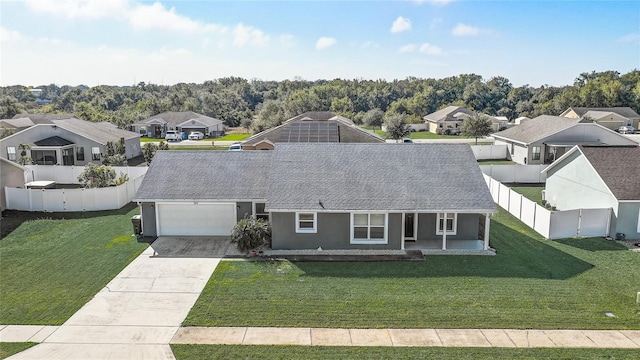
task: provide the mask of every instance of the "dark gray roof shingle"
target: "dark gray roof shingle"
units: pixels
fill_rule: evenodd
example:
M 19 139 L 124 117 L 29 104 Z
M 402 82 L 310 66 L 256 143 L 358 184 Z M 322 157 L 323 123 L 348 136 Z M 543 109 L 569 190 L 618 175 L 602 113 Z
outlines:
M 266 199 L 267 184 L 273 152 L 269 151 L 158 151 L 155 156 L 133 201 L 169 200 L 250 200 Z
M 222 121 L 205 115 L 200 114 L 190 111 L 186 111 L 182 112 L 166 112 L 155 115 L 141 121 L 134 123 L 140 125 L 144 125 L 151 121 L 155 119 L 160 119 L 164 121 L 171 126 L 176 126 L 185 122 L 189 120 L 196 120 L 208 126 L 222 123 Z
M 640 200 L 640 147 L 636 146 L 623 147 L 607 146 L 579 146 L 582 152 L 618 200 Z
M 571 107 L 571 109 L 580 117 L 584 116 L 587 112 L 591 111 L 595 111 L 612 112 L 627 118 L 633 119 L 634 118 L 640 118 L 640 115 L 635 112 L 634 110 L 629 107 L 620 107 L 600 108 L 578 107 Z
M 116 142 L 121 138 L 128 139 L 135 138 L 139 138 L 141 134 L 125 130 L 120 129 L 111 125 L 100 123 L 91 122 L 74 118 L 69 119 L 59 120 L 52 120 L 52 123 L 60 127 L 83 136 L 104 145 L 109 141 Z
M 430 122 L 435 122 L 442 121 L 446 119 L 451 121 L 456 119 L 461 120 L 465 117 L 461 118 L 455 115 L 462 114 L 472 116 L 474 113 L 468 109 L 457 106 L 449 106 L 443 109 L 442 109 L 430 114 L 426 115 L 423 119 Z
M 74 143 L 73 142 L 58 136 L 53 136 L 37 141 L 33 142 L 37 146 L 52 146 L 54 147 L 71 145 Z
M 326 143 L 322 144 L 279 144 L 274 153 L 267 203 L 268 210 L 315 210 L 319 211 L 380 210 L 398 210 L 494 212 L 495 206 L 481 172 L 469 145 L 465 144 L 346 144 Z
M 582 119 L 567 118 L 565 117 L 542 115 L 535 118 L 523 121 L 518 125 L 502 131 L 494 133 L 492 136 L 513 140 L 527 144 L 529 144 L 545 138 L 555 133 L 566 129 L 579 123 Z

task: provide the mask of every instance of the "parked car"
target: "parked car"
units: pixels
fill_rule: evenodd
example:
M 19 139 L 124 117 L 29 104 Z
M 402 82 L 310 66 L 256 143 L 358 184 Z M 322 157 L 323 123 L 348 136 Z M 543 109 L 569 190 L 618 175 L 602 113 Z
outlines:
M 403 143 L 413 143 L 413 140 L 409 138 L 404 138 L 403 141 Z
M 242 149 L 242 145 L 239 143 L 235 144 L 234 144 L 229 147 L 229 151 L 241 151 Z
M 637 131 L 636 130 L 634 127 L 630 126 L 622 126 L 615 130 L 618 132 L 622 134 L 633 134 Z
M 166 132 L 165 136 L 165 140 L 170 141 L 180 141 L 182 140 L 182 136 L 180 132 L 171 130 L 170 130 Z
M 189 140 L 200 140 L 204 138 L 204 134 L 203 133 L 198 131 L 193 131 L 195 132 L 191 132 L 188 137 Z

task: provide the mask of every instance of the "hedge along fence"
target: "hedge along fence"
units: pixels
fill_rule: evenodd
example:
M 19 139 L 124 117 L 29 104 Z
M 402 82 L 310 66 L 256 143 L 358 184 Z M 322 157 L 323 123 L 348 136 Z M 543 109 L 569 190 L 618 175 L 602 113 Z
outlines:
M 110 210 L 121 208 L 132 201 L 147 171 L 148 167 L 112 167 L 115 171 L 118 178 L 121 173 L 128 175 L 129 181 L 121 185 L 102 188 L 48 189 L 29 189 L 4 187 L 7 209 L 26 211 L 63 212 Z M 63 184 L 79 184 L 78 175 L 84 170 L 84 166 L 61 166 L 29 165 L 25 174 L 25 181 L 48 180 Z
M 555 239 L 579 236 L 609 236 L 612 208 L 592 209 L 576 209 L 560 211 L 550 211 L 509 188 L 486 174 L 483 175 L 495 202 L 514 216 L 546 238 Z

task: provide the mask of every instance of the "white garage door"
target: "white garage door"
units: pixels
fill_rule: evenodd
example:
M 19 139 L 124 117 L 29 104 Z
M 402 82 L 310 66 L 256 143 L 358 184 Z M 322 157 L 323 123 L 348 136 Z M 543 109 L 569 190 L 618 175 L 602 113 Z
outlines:
M 236 207 L 234 203 L 158 203 L 156 208 L 157 213 L 158 235 L 230 235 L 233 227 L 236 222 Z

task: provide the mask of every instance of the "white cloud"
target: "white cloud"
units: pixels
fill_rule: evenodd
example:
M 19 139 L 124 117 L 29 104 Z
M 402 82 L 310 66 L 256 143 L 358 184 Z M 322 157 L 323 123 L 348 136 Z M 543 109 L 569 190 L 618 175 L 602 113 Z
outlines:
M 494 32 L 489 29 L 484 29 L 460 23 L 459 23 L 452 29 L 451 33 L 452 35 L 461 37 L 466 36 L 473 36 L 491 34 Z
M 248 44 L 260 47 L 263 47 L 267 45 L 270 37 L 266 35 L 260 30 L 250 26 L 244 26 L 241 22 L 233 29 L 233 45 L 237 47 L 243 47 Z
M 442 55 L 443 53 L 442 49 L 436 46 L 432 45 L 428 43 L 423 43 L 420 47 L 419 51 L 422 53 L 429 55 Z
M 12 30 L 7 29 L 3 27 L 0 27 L 0 41 L 4 43 L 5 42 L 18 42 L 24 39 L 23 38 L 23 37 L 18 31 Z
M 176 13 L 175 8 L 166 9 L 161 3 L 157 2 L 151 5 L 140 5 L 135 7 L 129 14 L 129 23 L 133 28 L 142 30 L 159 29 L 189 33 L 204 32 L 225 32 L 226 28 L 216 24 L 204 24 Z
M 403 53 L 408 52 L 414 52 L 417 48 L 417 46 L 413 44 L 408 44 L 401 47 L 400 46 L 399 52 Z
M 280 35 L 279 39 L 280 43 L 283 47 L 290 48 L 295 46 L 296 44 L 294 36 L 290 34 L 282 34 L 284 35 Z
M 631 43 L 640 44 L 640 33 L 632 33 L 625 35 L 617 39 L 616 42 L 623 43 Z
M 128 0 L 67 0 L 62 1 L 50 0 L 26 0 L 27 7 L 36 12 L 48 13 L 72 19 L 78 18 L 93 19 L 124 16 L 129 11 L 129 4 Z
M 363 43 L 360 46 L 361 49 L 366 49 L 379 48 L 380 46 L 379 44 L 373 41 L 367 41 Z
M 325 49 L 330 47 L 334 45 L 338 41 L 334 38 L 328 37 L 320 37 L 317 41 L 315 45 L 316 49 L 319 50 Z
M 412 26 L 410 19 L 399 16 L 392 24 L 391 30 L 390 28 L 391 33 L 398 33 L 410 30 Z

